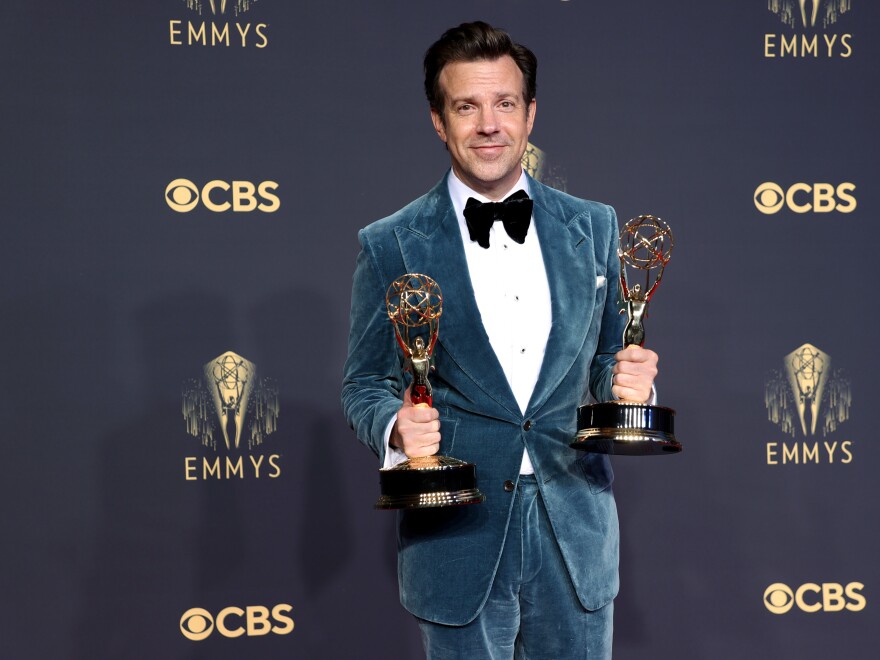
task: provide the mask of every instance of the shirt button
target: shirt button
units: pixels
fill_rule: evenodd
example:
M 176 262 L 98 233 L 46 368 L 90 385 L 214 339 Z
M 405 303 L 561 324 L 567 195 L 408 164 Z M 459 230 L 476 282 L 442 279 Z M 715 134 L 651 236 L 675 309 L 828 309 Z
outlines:
M 523 424 L 522 428 L 526 431 L 529 431 L 532 425 L 531 421 L 530 420 L 526 420 Z
M 525 348 L 521 348 L 520 353 L 523 354 L 527 351 L 526 350 Z
M 510 480 L 506 480 L 503 485 L 503 488 L 505 492 L 513 492 L 515 488 L 515 484 L 514 482 Z

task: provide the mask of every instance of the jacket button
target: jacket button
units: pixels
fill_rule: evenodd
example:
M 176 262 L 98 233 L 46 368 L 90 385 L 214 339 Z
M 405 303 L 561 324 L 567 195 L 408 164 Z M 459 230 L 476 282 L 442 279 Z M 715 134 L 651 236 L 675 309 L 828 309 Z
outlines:
M 522 428 L 524 429 L 522 430 L 529 431 L 530 429 L 532 424 L 530 420 L 526 420 L 523 424 Z
M 504 491 L 507 492 L 513 492 L 515 488 L 515 486 L 514 482 L 510 480 L 506 480 L 503 485 Z

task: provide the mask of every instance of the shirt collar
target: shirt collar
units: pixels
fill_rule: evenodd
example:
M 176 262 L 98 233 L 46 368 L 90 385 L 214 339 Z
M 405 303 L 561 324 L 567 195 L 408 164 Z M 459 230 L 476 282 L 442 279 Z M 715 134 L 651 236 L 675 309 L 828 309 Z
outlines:
M 450 169 L 447 181 L 447 185 L 452 203 L 460 223 L 464 224 L 464 209 L 468 198 L 472 197 L 481 202 L 488 202 L 492 201 L 483 195 L 471 189 L 465 184 L 455 175 L 454 171 Z M 530 195 L 529 181 L 524 170 L 522 170 L 519 178 L 510 190 L 500 198 L 502 199 L 519 190 L 523 190 Z

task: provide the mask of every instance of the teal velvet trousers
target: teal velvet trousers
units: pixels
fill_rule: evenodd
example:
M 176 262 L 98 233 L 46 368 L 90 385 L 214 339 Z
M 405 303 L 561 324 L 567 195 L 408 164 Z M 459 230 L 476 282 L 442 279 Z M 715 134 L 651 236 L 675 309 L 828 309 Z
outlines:
M 428 660 L 592 660 L 611 660 L 613 602 L 595 611 L 586 611 L 579 602 L 562 559 L 534 475 L 520 475 L 507 536 L 498 569 L 487 602 L 475 620 L 464 626 L 448 626 L 419 620 Z M 586 555 L 582 561 L 591 561 Z

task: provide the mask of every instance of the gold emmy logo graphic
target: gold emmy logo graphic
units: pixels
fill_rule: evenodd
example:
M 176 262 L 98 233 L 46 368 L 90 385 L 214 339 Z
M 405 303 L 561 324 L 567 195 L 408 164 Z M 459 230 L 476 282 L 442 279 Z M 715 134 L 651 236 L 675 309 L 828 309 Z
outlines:
M 171 19 L 168 24 L 168 32 L 169 44 L 173 46 L 221 46 L 225 47 L 238 46 L 245 48 L 251 46 L 261 49 L 268 45 L 267 23 L 240 22 L 236 20 L 251 9 L 257 0 L 183 0 L 186 8 L 202 16 L 208 20 L 193 20 Z
M 855 612 L 863 610 L 866 605 L 866 597 L 861 593 L 865 585 L 860 582 L 854 582 L 844 585 L 837 583 L 829 582 L 820 584 L 814 583 L 805 583 L 794 590 L 784 583 L 774 583 L 767 587 L 763 595 L 764 605 L 771 613 L 779 615 L 787 613 L 796 605 L 802 611 L 806 613 L 827 612 L 840 612 L 844 610 Z
M 242 608 L 233 606 L 224 608 L 215 616 L 203 608 L 191 608 L 182 614 L 179 624 L 181 634 L 191 641 L 201 641 L 210 636 L 215 629 L 225 638 L 237 638 L 243 636 L 254 637 L 267 635 L 271 632 L 278 635 L 288 635 L 294 630 L 295 622 L 289 614 L 293 609 L 291 605 L 282 603 L 270 608 L 263 606 L 249 606 Z
M 188 433 L 199 438 L 204 446 L 217 450 L 217 434 L 215 429 L 219 426 L 220 432 L 227 450 L 238 449 L 245 434 L 249 450 L 263 443 L 264 438 L 275 431 L 279 412 L 277 387 L 265 380 L 258 380 L 256 376 L 257 369 L 255 364 L 230 350 L 203 365 L 203 379 L 191 379 L 184 385 L 182 410 Z
M 783 432 L 794 437 L 796 428 L 800 429 L 804 437 L 815 436 L 818 429 L 825 436 L 837 430 L 838 426 L 848 419 L 851 402 L 850 384 L 840 370 L 832 371 L 832 357 L 811 344 L 804 344 L 784 358 L 784 370 L 773 371 L 765 387 L 765 403 L 769 420 L 781 428 Z
M 544 152 L 536 146 L 529 142 L 522 158 L 522 166 L 527 173 L 535 179 L 540 180 L 543 173 L 544 165 L 546 158 L 545 152 Z
M 799 57 L 803 58 L 836 57 L 847 58 L 851 56 L 853 51 L 851 43 L 853 35 L 849 33 L 839 34 L 829 31 L 842 15 L 851 11 L 851 0 L 769 0 L 767 8 L 795 33 L 777 34 L 770 33 L 764 35 L 764 57 L 769 58 Z M 818 33 L 819 29 L 823 30 L 820 38 Z
M 825 28 L 832 24 L 836 23 L 840 15 L 847 13 L 851 8 L 851 0 L 769 0 L 768 6 L 769 10 L 778 16 L 783 23 L 793 28 L 799 25 L 805 28 L 815 28 L 818 22 Z
M 230 350 L 204 364 L 202 377 L 187 380 L 183 386 L 182 411 L 188 433 L 200 439 L 203 446 L 213 450 L 213 455 L 190 456 L 184 457 L 184 476 L 187 481 L 214 479 L 218 480 L 250 477 L 275 479 L 281 475 L 281 455 L 276 452 L 268 455 L 256 451 L 268 435 L 276 431 L 279 412 L 278 390 L 273 381 L 257 378 L 257 365 Z M 243 455 L 241 450 L 246 441 L 249 454 Z
M 236 16 L 240 14 L 248 11 L 256 0 L 234 0 L 230 1 L 224 0 L 183 0 L 188 8 L 201 14 L 209 8 L 212 15 L 225 14 L 228 8 L 231 8 Z
M 561 191 L 565 192 L 567 184 L 567 178 L 564 173 L 558 168 L 548 165 L 548 161 L 546 153 L 532 143 L 528 143 L 521 162 L 523 168 L 530 176 L 544 184 Z

